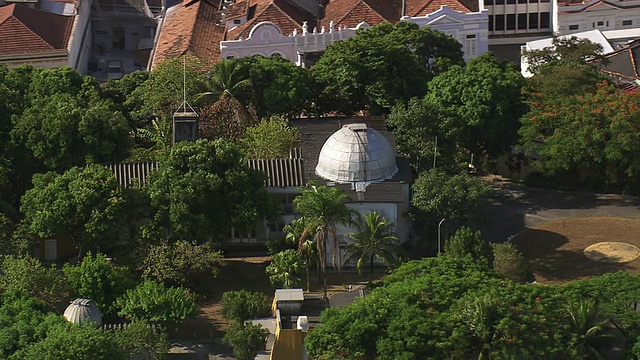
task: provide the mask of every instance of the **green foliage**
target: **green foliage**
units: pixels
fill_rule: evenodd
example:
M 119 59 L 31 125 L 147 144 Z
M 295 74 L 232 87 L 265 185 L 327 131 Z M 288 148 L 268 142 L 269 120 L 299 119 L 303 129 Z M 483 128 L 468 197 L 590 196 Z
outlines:
M 349 233 L 346 235 L 354 241 L 347 246 L 345 250 L 348 255 L 345 263 L 353 259 L 357 259 L 356 267 L 360 273 L 365 261 L 369 260 L 370 277 L 369 282 L 373 281 L 373 271 L 374 259 L 382 260 L 386 266 L 390 267 L 396 264 L 398 260 L 398 256 L 404 255 L 404 250 L 399 244 L 399 240 L 394 231 L 394 224 L 386 219 L 381 214 L 376 211 L 364 213 L 364 220 L 356 223 L 359 232 Z
M 66 322 L 61 316 L 52 313 L 46 314 L 42 303 L 26 293 L 15 290 L 6 290 L 2 295 L 2 303 L 0 306 L 0 357 L 6 359 L 17 351 L 24 348 L 45 338 L 49 328 Z
M 14 354 L 10 359 L 15 360 L 67 359 L 84 360 L 99 360 L 126 359 L 127 355 L 125 351 L 112 333 L 95 328 L 89 323 L 78 325 L 68 323 L 61 324 L 51 329 L 47 334 L 46 338 Z
M 258 117 L 263 118 L 276 115 L 295 116 L 309 109 L 312 93 L 312 80 L 309 72 L 306 68 L 296 65 L 290 61 L 278 56 L 265 57 L 261 56 L 252 56 L 239 59 L 237 60 L 248 65 L 251 82 L 250 102 L 256 107 Z
M 578 357 L 585 359 L 593 358 L 598 359 L 602 359 L 606 357 L 606 350 L 611 347 L 613 341 L 623 338 L 622 335 L 617 329 L 612 331 L 606 327 L 610 320 L 603 315 L 594 299 L 582 299 L 577 302 L 570 302 L 568 305 L 568 311 L 570 320 L 569 325 L 575 336 L 575 347 Z
M 251 292 L 244 290 L 240 290 L 238 291 L 230 291 L 223 293 L 221 300 L 222 311 L 221 312 L 223 317 L 228 320 L 234 320 L 240 323 L 244 321 L 244 320 L 265 317 L 270 314 L 271 301 L 267 295 L 257 292 Z
M 491 246 L 481 235 L 480 231 L 474 232 L 469 228 L 463 226 L 455 232 L 453 236 L 445 242 L 445 252 L 451 256 L 456 257 L 461 257 L 470 256 L 473 260 L 478 261 L 489 266 L 493 263 L 493 251 Z
M 445 73 L 435 77 L 429 84 L 429 92 L 424 100 L 445 114 L 456 124 L 447 126 L 457 130 L 458 142 L 472 153 L 480 156 L 487 155 L 495 157 L 501 155 L 517 142 L 519 124 L 518 120 L 528 110 L 521 91 L 525 82 L 521 74 L 511 63 L 498 61 L 490 52 L 470 61 L 465 67 L 454 66 Z
M 41 237 L 48 237 L 62 235 L 69 235 L 79 248 L 81 257 L 84 255 L 84 251 L 100 248 L 104 250 L 112 249 L 121 229 L 126 202 L 112 171 L 105 167 L 98 165 L 92 165 L 84 168 L 75 167 L 67 171 L 62 175 L 51 172 L 44 174 L 36 174 L 33 178 L 34 187 L 23 196 L 21 210 L 24 214 L 31 230 Z
M 456 40 L 437 31 L 408 22 L 400 22 L 396 25 L 384 22 L 368 30 L 360 30 L 354 37 L 331 44 L 312 69 L 312 75 L 320 85 L 322 93 L 319 101 L 325 112 L 335 111 L 350 115 L 360 110 L 367 110 L 373 113 L 387 112 L 398 102 L 404 103 L 413 97 L 421 97 L 425 95 L 427 82 L 433 75 L 445 70 L 451 64 L 463 64 L 461 46 Z
M 257 159 L 268 159 L 288 157 L 290 150 L 297 145 L 299 137 L 296 127 L 291 127 L 285 119 L 281 117 L 271 117 L 269 120 L 264 119 L 254 126 L 247 128 L 243 142 L 246 147 L 246 153 L 247 157 Z
M 269 331 L 263 328 L 258 324 L 236 322 L 229 325 L 229 327 L 223 338 L 223 343 L 224 343 L 232 348 L 235 358 L 239 360 L 251 360 L 255 358 L 259 351 L 264 349 L 266 341 Z
M 292 288 L 299 285 L 301 281 L 300 275 L 303 271 L 304 261 L 300 256 L 297 250 L 291 249 L 287 249 L 273 255 L 272 262 L 266 267 L 265 271 L 269 278 L 272 285 L 281 284 L 283 288 Z
M 201 139 L 195 142 L 181 142 L 173 146 L 161 163 L 159 169 L 152 174 L 147 189 L 155 212 L 152 223 L 155 237 L 167 237 L 177 240 L 193 240 L 199 243 L 211 241 L 221 242 L 230 238 L 232 227 L 238 233 L 249 233 L 258 220 L 269 219 L 275 217 L 275 206 L 271 197 L 264 186 L 265 176 L 260 171 L 249 168 L 238 146 L 222 140 L 210 141 Z
M 97 253 L 95 256 L 89 251 L 80 264 L 74 265 L 67 263 L 63 266 L 63 271 L 67 278 L 72 288 L 74 297 L 81 297 L 93 300 L 97 306 L 104 314 L 113 316 L 117 312 L 113 307 L 114 301 L 134 285 L 130 272 L 126 267 L 122 267 L 112 264 L 104 254 Z
M 161 360 L 166 358 L 166 354 L 169 350 L 170 346 L 167 335 L 160 328 L 141 321 L 135 321 L 128 324 L 125 328 L 114 333 L 123 349 L 128 354 L 128 358 L 133 359 Z
M 522 127 L 520 131 L 522 147 L 528 151 L 537 153 L 541 158 L 535 165 L 544 176 L 561 181 L 560 184 L 585 187 L 606 192 L 609 186 L 616 186 L 620 188 L 637 186 L 640 173 L 640 163 L 635 155 L 639 151 L 640 133 L 637 128 L 637 119 L 640 114 L 640 94 L 627 94 L 602 82 L 596 92 L 570 96 L 538 99 L 532 103 L 531 111 L 521 119 Z
M 493 250 L 493 268 L 495 272 L 518 283 L 527 283 L 535 280 L 527 260 L 518 249 L 509 243 L 504 244 L 498 243 L 492 244 Z
M 217 277 L 222 260 L 222 256 L 220 252 L 213 249 L 212 245 L 208 243 L 199 245 L 186 241 L 179 241 L 173 244 L 164 243 L 160 245 L 153 245 L 149 248 L 146 256 L 142 263 L 143 277 L 151 279 L 163 283 L 168 286 L 176 286 L 185 287 L 200 293 L 205 293 L 210 290 L 208 286 L 212 277 Z
M 164 325 L 177 326 L 181 324 L 184 319 L 195 315 L 197 308 L 194 296 L 183 288 L 167 287 L 161 283 L 146 280 L 134 288 L 129 290 L 122 296 L 117 299 L 114 305 L 120 309 L 118 314 L 132 321 L 145 321 L 151 323 L 160 323 Z
M 528 65 L 528 71 L 536 75 L 543 74 L 553 68 L 558 66 L 569 65 L 584 65 L 591 61 L 603 59 L 603 49 L 601 45 L 593 42 L 588 39 L 571 36 L 562 38 L 558 37 L 554 37 L 552 45 L 538 50 L 525 50 L 522 55 Z
M 0 288 L 5 292 L 11 290 L 25 292 L 30 294 L 36 299 L 45 303 L 49 309 L 60 311 L 66 307 L 66 302 L 68 298 L 69 286 L 62 274 L 54 266 L 48 267 L 43 266 L 41 262 L 30 256 L 24 255 L 22 256 L 3 256 L 2 261 L 1 268 L 4 274 L 0 278 Z
M 490 192 L 490 187 L 480 179 L 469 176 L 465 174 L 450 176 L 439 170 L 433 169 L 419 175 L 412 187 L 413 195 L 410 203 L 421 212 L 417 217 L 424 217 L 432 223 L 436 223 L 443 218 L 456 226 L 461 224 L 486 222 L 487 217 L 486 213 L 488 205 L 487 198 Z

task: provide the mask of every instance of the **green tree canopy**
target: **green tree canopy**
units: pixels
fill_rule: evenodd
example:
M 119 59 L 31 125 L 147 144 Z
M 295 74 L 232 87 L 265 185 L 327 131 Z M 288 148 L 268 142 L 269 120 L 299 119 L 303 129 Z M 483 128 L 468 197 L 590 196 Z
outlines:
M 222 140 L 210 141 L 201 139 L 195 142 L 182 142 L 174 145 L 160 164 L 159 169 L 152 174 L 147 189 L 155 212 L 153 220 L 154 229 L 161 232 L 158 236 L 179 240 L 191 240 L 202 243 L 211 240 L 221 242 L 230 238 L 233 229 L 239 234 L 248 233 L 255 227 L 256 221 L 274 217 L 275 213 L 273 200 L 266 190 L 264 174 L 248 167 L 238 146 Z
M 85 168 L 74 167 L 62 174 L 52 172 L 34 175 L 33 181 L 34 187 L 23 196 L 21 210 L 25 216 L 31 230 L 41 237 L 47 237 L 63 235 L 70 236 L 78 247 L 82 258 L 86 251 L 100 248 L 104 251 L 114 248 L 124 220 L 126 202 L 112 171 L 105 167 L 98 165 L 92 165 Z
M 463 226 L 457 230 L 451 238 L 446 241 L 445 246 L 445 252 L 451 256 L 456 257 L 462 257 L 469 256 L 474 260 L 479 261 L 489 267 L 493 261 L 493 251 L 491 245 L 484 239 L 479 231 L 473 232 L 470 228 Z
M 265 271 L 272 285 L 281 284 L 283 288 L 292 288 L 299 285 L 302 280 L 300 276 L 304 271 L 304 262 L 297 250 L 291 249 L 287 249 L 273 255 L 272 262 L 266 267 Z
M 413 97 L 423 97 L 426 92 L 426 84 L 433 75 L 445 70 L 450 65 L 463 64 L 461 46 L 456 40 L 448 36 L 410 22 L 399 22 L 396 26 L 385 22 L 367 30 L 361 29 L 355 36 L 344 41 L 338 41 L 327 47 L 326 51 L 312 69 L 312 74 L 322 90 L 320 101 L 325 112 L 336 111 L 346 114 L 351 114 L 364 109 L 374 113 L 388 112 L 398 102 L 406 102 Z
M 243 143 L 246 147 L 247 157 L 257 159 L 267 159 L 288 157 L 291 150 L 298 144 L 299 138 L 298 132 L 296 128 L 289 125 L 285 118 L 275 116 L 268 119 L 264 119 L 254 126 L 247 128 Z
M 447 128 L 458 128 L 458 142 L 473 154 L 480 155 L 500 156 L 516 143 L 520 117 L 528 110 L 521 91 L 524 85 L 524 79 L 518 70 L 509 63 L 499 61 L 493 54 L 489 53 L 473 59 L 464 67 L 454 66 L 429 82 L 429 91 L 425 100 L 444 113 L 454 121 L 456 125 Z
M 265 294 L 258 292 L 250 292 L 246 290 L 239 290 L 237 291 L 228 291 L 222 294 L 221 303 L 222 308 L 221 312 L 223 317 L 228 320 L 231 320 L 242 323 L 246 320 L 268 316 L 270 312 L 271 304 L 271 299 Z

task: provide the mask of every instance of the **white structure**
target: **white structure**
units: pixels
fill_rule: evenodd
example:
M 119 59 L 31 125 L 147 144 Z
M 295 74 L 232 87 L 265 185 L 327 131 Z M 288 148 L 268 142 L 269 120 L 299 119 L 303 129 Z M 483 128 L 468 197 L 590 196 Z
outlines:
M 88 321 L 93 322 L 96 327 L 102 326 L 102 319 L 103 315 L 92 300 L 83 298 L 79 298 L 72 301 L 70 305 L 65 310 L 63 315 L 67 321 L 75 324 L 79 324 Z
M 466 61 L 483 54 L 488 51 L 488 11 L 485 9 L 478 12 L 466 13 L 453 10 L 444 4 L 439 10 L 425 16 L 415 17 L 404 16 L 401 20 L 413 22 L 417 24 L 421 27 L 428 27 L 432 29 L 441 31 L 455 38 L 463 45 L 464 57 Z
M 615 50 L 602 32 L 598 30 L 592 30 L 584 32 L 561 36 L 558 38 L 563 39 L 574 37 L 582 39 L 587 39 L 592 42 L 600 44 L 602 46 L 603 50 L 602 54 L 606 54 Z M 528 42 L 522 47 L 522 51 L 541 50 L 547 48 L 553 48 L 553 38 L 547 38 Z M 523 58 L 521 58 L 521 72 L 524 77 L 531 77 L 533 74 L 528 71 L 528 62 Z
M 558 14 L 558 20 L 554 25 L 554 32 L 562 35 L 576 33 L 596 29 L 603 31 L 612 30 L 623 30 L 627 29 L 640 28 L 640 0 L 625 1 L 617 0 L 590 0 L 578 2 L 562 1 L 554 0 Z

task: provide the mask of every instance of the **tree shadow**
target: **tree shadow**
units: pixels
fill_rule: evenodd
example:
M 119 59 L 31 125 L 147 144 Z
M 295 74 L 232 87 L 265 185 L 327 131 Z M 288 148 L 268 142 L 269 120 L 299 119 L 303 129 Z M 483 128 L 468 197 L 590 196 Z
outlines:
M 513 244 L 520 250 L 530 263 L 532 269 L 538 281 L 565 282 L 582 278 L 587 278 L 621 270 L 627 271 L 635 268 L 627 263 L 611 263 L 594 261 L 585 256 L 584 251 L 581 247 L 573 248 L 567 245 L 569 241 L 565 236 L 549 231 L 537 229 L 528 229 L 514 239 Z

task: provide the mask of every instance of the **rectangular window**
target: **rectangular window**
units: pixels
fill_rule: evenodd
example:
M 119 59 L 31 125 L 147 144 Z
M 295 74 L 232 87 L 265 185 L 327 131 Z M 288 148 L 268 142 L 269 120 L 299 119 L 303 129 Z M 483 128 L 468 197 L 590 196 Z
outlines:
M 235 24 L 240 24 L 241 22 L 241 20 L 239 19 L 234 19 L 233 22 Z
M 633 23 L 633 21 L 631 20 L 623 20 L 622 22 L 622 26 L 631 26 Z
M 492 15 L 489 15 L 488 18 L 488 27 L 489 31 L 494 31 L 494 19 Z
M 503 15 L 496 15 L 495 18 L 495 30 L 498 31 L 503 31 L 504 29 L 504 22 L 505 16 Z
M 518 0 L 518 3 L 521 4 L 526 4 L 527 2 L 527 0 Z
M 544 12 L 540 13 L 540 28 L 543 29 L 549 29 L 550 27 L 550 13 L 548 12 Z
M 509 30 L 515 30 L 516 28 L 516 14 L 508 14 L 506 20 L 506 29 Z
M 505 1 L 506 0 L 494 0 L 495 5 L 504 5 Z
M 597 24 L 597 26 L 601 27 L 599 26 L 604 26 L 604 21 L 598 21 Z
M 468 57 L 475 57 L 476 55 L 476 35 L 466 35 L 465 52 Z
M 485 0 L 485 5 L 493 5 L 493 0 Z
M 507 4 L 516 4 L 516 0 L 507 0 Z
M 529 16 L 529 29 L 536 30 L 538 29 L 538 13 L 530 13 Z
M 579 25 L 575 24 L 573 25 L 569 25 L 568 29 L 571 30 L 577 30 L 579 29 Z
M 517 15 L 518 29 L 521 30 L 526 30 L 527 28 L 527 17 L 528 17 L 526 13 L 522 14 L 522 13 Z

